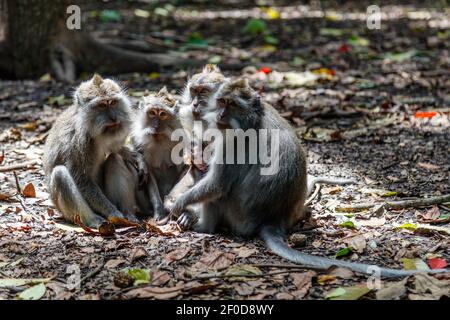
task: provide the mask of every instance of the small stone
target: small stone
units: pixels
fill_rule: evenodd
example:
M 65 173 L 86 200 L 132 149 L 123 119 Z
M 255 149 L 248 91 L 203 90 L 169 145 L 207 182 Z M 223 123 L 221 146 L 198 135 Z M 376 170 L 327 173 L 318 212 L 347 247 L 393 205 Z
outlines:
M 306 241 L 307 237 L 303 234 L 299 233 L 294 233 L 289 237 L 289 241 L 292 245 L 292 247 L 296 248 L 300 247 L 304 247 L 306 245 Z
M 132 286 L 134 282 L 134 278 L 131 276 L 123 272 L 119 272 L 115 274 L 114 279 L 114 285 L 120 288 L 126 288 Z

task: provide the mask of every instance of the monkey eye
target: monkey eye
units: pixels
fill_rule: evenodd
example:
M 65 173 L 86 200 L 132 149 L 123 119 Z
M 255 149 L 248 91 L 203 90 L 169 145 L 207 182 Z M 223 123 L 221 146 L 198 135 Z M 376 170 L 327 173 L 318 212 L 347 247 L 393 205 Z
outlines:
M 108 101 L 104 100 L 100 101 L 97 105 L 99 108 L 103 109 L 107 108 L 109 104 L 108 105 Z
M 117 104 L 119 102 L 115 99 L 112 99 L 108 100 L 108 105 L 111 107 L 115 107 Z
M 219 106 L 224 108 L 225 107 L 231 104 L 229 99 L 223 98 L 221 98 L 217 100 Z
M 206 94 L 210 93 L 211 90 L 210 89 L 206 87 L 203 87 L 201 88 L 199 93 L 202 94 Z
M 160 111 L 159 113 L 159 117 L 164 120 L 165 119 L 167 119 L 169 115 L 166 111 Z

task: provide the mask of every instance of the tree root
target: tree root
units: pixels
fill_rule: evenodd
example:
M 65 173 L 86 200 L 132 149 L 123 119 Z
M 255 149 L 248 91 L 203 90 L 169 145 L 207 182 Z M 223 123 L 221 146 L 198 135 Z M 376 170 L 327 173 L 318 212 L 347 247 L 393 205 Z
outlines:
M 354 205 L 346 206 L 340 206 L 336 207 L 335 211 L 346 212 L 357 212 L 367 210 L 372 208 L 376 206 L 380 206 L 385 209 L 392 209 L 396 210 L 408 208 L 414 208 L 433 205 L 445 203 L 450 202 L 450 194 L 446 195 L 419 199 L 406 200 L 396 201 L 387 201 L 383 203 L 363 203 Z

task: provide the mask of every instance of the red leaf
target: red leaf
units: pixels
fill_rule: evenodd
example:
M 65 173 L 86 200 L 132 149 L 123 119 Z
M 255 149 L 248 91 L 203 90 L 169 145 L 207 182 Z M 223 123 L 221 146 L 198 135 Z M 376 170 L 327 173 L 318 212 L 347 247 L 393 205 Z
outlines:
M 30 198 L 34 198 L 36 197 L 36 193 L 34 185 L 30 182 L 23 188 L 22 193 L 25 197 Z
M 342 44 L 337 50 L 339 51 L 337 52 L 346 53 L 350 51 L 350 47 L 346 44 Z
M 264 73 L 267 74 L 271 73 L 273 70 L 271 68 L 267 67 L 261 67 L 259 70 L 259 71 Z
M 437 116 L 437 112 L 431 111 L 429 112 L 416 112 L 415 115 L 416 118 L 431 118 L 435 116 L 436 114 Z
M 448 265 L 445 259 L 437 258 L 430 258 L 432 259 L 428 259 L 428 265 L 429 265 L 431 269 L 442 269 L 446 267 Z

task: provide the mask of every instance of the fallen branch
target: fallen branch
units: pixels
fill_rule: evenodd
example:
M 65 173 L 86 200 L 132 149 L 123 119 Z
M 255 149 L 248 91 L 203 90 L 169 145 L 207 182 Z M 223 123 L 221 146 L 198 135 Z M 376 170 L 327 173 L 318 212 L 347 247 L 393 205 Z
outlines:
M 299 270 L 292 270 L 292 268 L 288 270 L 276 271 L 258 274 L 246 274 L 244 275 L 236 274 L 216 273 L 210 274 L 200 275 L 192 279 L 193 280 L 206 280 L 216 278 L 223 278 L 221 279 L 228 278 L 256 278 L 272 276 L 286 273 L 299 272 L 304 272 L 305 269 L 312 269 L 317 270 L 316 268 L 310 267 L 300 266 Z
M 37 160 L 30 160 L 32 161 L 28 161 L 18 164 L 6 166 L 0 166 L 0 172 L 7 172 L 22 169 L 30 169 L 28 168 L 35 165 L 39 163 L 38 162 Z
M 393 201 L 387 201 L 384 203 L 363 203 L 354 205 L 346 206 L 339 206 L 334 210 L 341 212 L 357 212 L 367 210 L 372 208 L 376 206 L 381 206 L 381 208 L 387 209 L 400 210 L 398 209 L 413 208 L 435 205 L 450 202 L 450 194 L 446 195 L 426 198 L 409 200 Z

